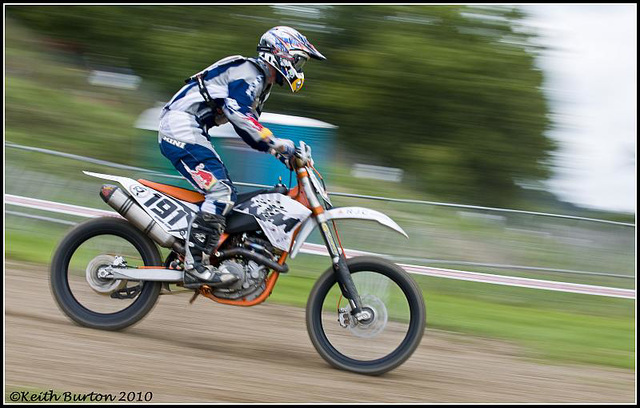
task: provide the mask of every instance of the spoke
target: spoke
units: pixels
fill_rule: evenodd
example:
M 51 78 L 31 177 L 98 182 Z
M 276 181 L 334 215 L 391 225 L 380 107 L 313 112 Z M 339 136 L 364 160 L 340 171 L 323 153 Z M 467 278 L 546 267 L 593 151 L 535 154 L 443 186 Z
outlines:
M 342 298 L 339 288 L 337 284 L 328 292 L 325 298 L 322 317 L 323 327 L 329 341 L 337 351 L 347 357 L 359 360 L 367 361 L 381 358 L 389 354 L 399 346 L 407 335 L 410 318 L 410 311 L 404 294 L 397 284 L 384 275 L 374 272 L 358 272 L 352 274 L 353 281 L 360 295 L 364 309 L 372 311 L 374 316 L 371 322 L 357 323 L 348 314 L 351 310 L 346 299 Z M 336 300 L 339 307 L 347 310 L 347 315 L 343 316 L 342 322 L 347 321 L 351 324 L 340 325 L 340 317 L 336 310 Z
M 70 260 L 67 274 L 71 293 L 76 300 L 85 308 L 98 313 L 113 313 L 123 310 L 132 305 L 139 294 L 143 285 L 138 282 L 129 282 L 125 280 L 117 280 L 111 279 L 104 275 L 105 268 L 113 264 L 118 256 L 123 258 L 127 267 L 135 268 L 144 264 L 141 255 L 132 244 L 125 239 L 110 235 L 99 235 L 84 242 L 75 250 Z

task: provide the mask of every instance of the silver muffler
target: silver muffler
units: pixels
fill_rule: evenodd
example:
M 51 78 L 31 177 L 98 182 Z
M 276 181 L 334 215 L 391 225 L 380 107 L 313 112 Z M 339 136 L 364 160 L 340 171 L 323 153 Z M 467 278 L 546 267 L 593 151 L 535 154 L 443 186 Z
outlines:
M 166 248 L 170 248 L 180 253 L 184 253 L 184 246 L 175 237 L 168 233 L 148 214 L 144 210 L 133 198 L 117 186 L 104 184 L 100 192 L 100 196 L 104 201 L 121 215 L 161 246 Z

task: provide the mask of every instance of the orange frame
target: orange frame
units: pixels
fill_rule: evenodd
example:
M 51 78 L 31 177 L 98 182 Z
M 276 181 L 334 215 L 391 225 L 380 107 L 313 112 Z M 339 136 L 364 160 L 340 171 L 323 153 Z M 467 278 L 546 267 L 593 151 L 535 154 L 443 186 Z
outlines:
M 203 285 L 199 290 L 200 294 L 218 303 L 236 306 L 248 307 L 257 305 L 264 302 L 271 294 L 279 276 L 279 272 L 272 271 L 267 278 L 265 290 L 256 298 L 252 300 L 232 300 L 219 298 L 212 294 L 212 289 L 207 285 Z M 311 210 L 315 216 L 320 210 L 316 208 L 312 208 L 303 189 L 300 188 L 301 184 L 301 178 L 308 177 L 307 171 L 297 174 L 298 184 L 295 188 L 291 189 L 287 195 Z M 280 265 L 284 264 L 288 256 L 288 252 L 284 252 L 278 261 Z M 218 246 L 219 248 L 228 236 L 226 233 L 221 236 Z M 294 240 L 300 230 L 299 227 L 293 237 Z

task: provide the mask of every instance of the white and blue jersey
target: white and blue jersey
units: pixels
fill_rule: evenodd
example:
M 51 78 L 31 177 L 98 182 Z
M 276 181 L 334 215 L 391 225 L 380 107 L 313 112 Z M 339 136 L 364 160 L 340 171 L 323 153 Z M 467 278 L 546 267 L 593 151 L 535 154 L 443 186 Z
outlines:
M 233 56 L 218 61 L 201 72 L 206 73 L 203 79 L 208 93 L 224 115 L 213 111 L 203 98 L 196 81 L 192 80 L 176 93 L 172 99 L 165 105 L 161 118 L 160 131 L 165 135 L 186 143 L 195 143 L 202 142 L 199 137 L 201 133 L 197 129 L 207 131 L 212 127 L 229 121 L 242 139 L 256 150 L 267 151 L 268 147 L 263 140 L 272 134 L 257 121 L 263 106 L 270 93 L 271 86 L 267 84 L 264 71 L 259 68 L 260 61 L 237 56 Z
M 159 142 L 161 151 L 173 164 L 180 173 L 197 189 L 205 195 L 205 201 L 201 207 L 202 211 L 225 215 L 231 210 L 236 199 L 236 190 L 229 178 L 226 168 L 210 142 L 208 131 L 211 127 L 230 122 L 240 137 L 254 149 L 265 152 L 269 150 L 268 142 L 273 133 L 257 122 L 263 106 L 270 93 L 271 87 L 265 76 L 267 71 L 261 67 L 262 61 L 236 56 L 232 56 L 218 61 L 201 72 L 204 85 L 209 96 L 215 104 L 213 108 L 204 98 L 196 80 L 192 79 L 176 93 L 164 107 L 160 118 L 159 133 Z

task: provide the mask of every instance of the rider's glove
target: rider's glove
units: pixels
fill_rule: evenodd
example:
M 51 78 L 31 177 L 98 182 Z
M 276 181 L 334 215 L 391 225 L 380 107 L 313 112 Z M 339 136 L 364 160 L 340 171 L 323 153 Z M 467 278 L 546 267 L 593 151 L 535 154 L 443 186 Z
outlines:
M 311 147 L 303 142 L 301 141 L 300 146 L 296 146 L 295 151 L 295 159 L 299 165 L 308 165 L 312 167 L 314 163 L 311 157 Z
M 292 169 L 291 159 L 294 157 L 296 150 L 295 144 L 291 140 L 282 138 L 271 137 L 269 144 L 269 153 L 273 155 L 286 165 L 288 169 Z

